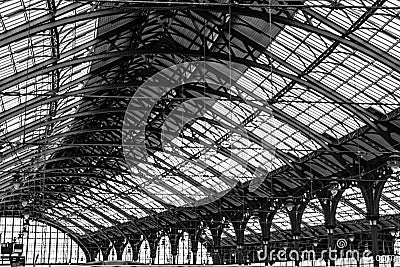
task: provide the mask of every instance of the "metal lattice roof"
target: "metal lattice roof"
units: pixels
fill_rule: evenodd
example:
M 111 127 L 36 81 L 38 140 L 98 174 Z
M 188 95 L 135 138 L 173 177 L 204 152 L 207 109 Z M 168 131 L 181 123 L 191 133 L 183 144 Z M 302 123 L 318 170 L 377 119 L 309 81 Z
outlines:
M 21 200 L 28 200 L 30 212 L 72 231 L 82 238 L 127 235 L 156 227 L 151 218 L 158 217 L 157 221 L 186 223 L 202 216 L 206 218 L 221 208 L 228 214 L 256 198 L 299 196 L 325 187 L 331 177 L 342 177 L 350 181 L 382 164 L 390 152 L 399 148 L 400 50 L 399 0 L 308 1 L 234 2 L 219 1 L 203 5 L 194 3 L 130 1 L 11 0 L 0 2 L 0 114 L 1 136 L 0 188 L 4 215 L 21 212 Z M 178 89 L 164 96 L 148 117 L 145 142 L 150 155 L 149 161 L 129 165 L 124 157 L 121 137 L 125 112 L 134 91 L 148 78 L 163 69 L 179 63 L 205 59 L 233 66 L 242 72 L 237 84 L 245 89 L 246 103 L 237 91 L 197 84 Z M 181 150 L 162 150 L 160 136 L 164 120 L 174 107 L 185 101 L 198 97 L 208 97 L 221 99 L 215 107 L 217 114 L 206 114 L 203 119 L 191 122 L 171 144 Z M 179 216 L 173 214 L 170 204 L 201 200 L 208 190 L 230 188 L 220 174 L 239 180 L 246 187 L 254 175 L 254 167 L 261 163 L 266 166 L 269 173 L 263 184 L 253 193 L 244 194 L 236 188 L 218 202 L 191 209 L 179 209 Z M 360 189 L 352 185 L 343 193 L 337 212 L 337 222 L 356 230 L 351 221 L 364 221 L 367 212 Z M 231 130 L 215 123 L 216 117 L 232 127 L 243 125 L 251 134 L 252 150 L 230 150 L 223 139 Z M 396 202 L 400 195 L 397 175 L 388 180 L 381 199 L 380 212 L 383 217 L 400 213 Z M 302 225 L 309 236 L 323 226 L 324 216 L 319 200 L 312 199 L 305 210 Z M 277 240 L 290 228 L 290 220 L 285 211 L 281 210 L 274 217 L 272 229 Z M 255 242 L 262 229 L 253 216 L 247 226 L 247 242 Z M 275 147 L 274 157 L 261 153 L 257 139 L 266 140 Z M 228 246 L 236 238 L 232 225 L 223 232 Z M 21 176 L 22 186 L 16 190 L 11 186 L 17 174 Z M 148 178 L 156 179 L 144 190 L 140 185 Z M 215 150 L 200 145 L 212 142 L 222 149 Z M 241 145 L 250 140 L 239 138 L 235 142 Z M 199 163 L 187 164 L 187 159 L 197 159 Z M 201 183 L 207 190 L 198 190 Z

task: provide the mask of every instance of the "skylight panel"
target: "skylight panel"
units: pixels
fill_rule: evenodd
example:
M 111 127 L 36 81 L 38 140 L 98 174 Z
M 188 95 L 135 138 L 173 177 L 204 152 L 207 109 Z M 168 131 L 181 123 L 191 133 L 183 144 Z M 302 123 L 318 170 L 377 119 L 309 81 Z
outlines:
M 339 203 L 337 209 L 337 214 L 336 219 L 341 222 L 348 221 L 350 217 L 352 220 L 356 220 L 365 218 L 363 214 L 362 214 L 353 207 L 357 207 L 365 211 L 366 211 L 365 206 L 365 202 L 363 201 L 363 197 L 361 192 L 359 188 L 352 187 L 352 188 L 345 189 L 347 190 L 342 194 L 342 199 Z
M 382 199 L 380 199 L 379 206 L 379 214 L 382 216 L 388 215 L 392 215 L 400 212 L 393 207 L 386 201 Z
M 223 233 L 222 231 L 222 236 L 220 237 L 224 238 L 229 237 L 227 238 L 231 237 L 235 237 L 236 236 L 233 225 L 229 222 L 224 229 Z
M 99 211 L 110 218 L 122 223 L 123 222 L 125 222 L 129 220 L 130 219 L 126 217 L 119 212 L 113 209 L 112 209 L 107 205 L 97 205 L 96 208 Z M 128 203 L 121 199 L 118 201 L 123 204 L 120 206 L 119 207 L 123 210 L 127 212 L 128 214 L 131 213 L 131 210 L 135 211 L 133 207 L 129 208 L 127 207 L 129 207 Z M 115 203 L 117 201 L 110 201 L 111 203 Z
M 347 68 L 341 65 L 338 65 L 334 70 L 333 68 L 332 75 L 327 74 L 327 76 L 335 77 L 335 76 L 341 81 L 346 81 L 351 78 L 354 74 L 354 72 Z
M 261 232 L 261 227 L 259 221 L 260 220 L 256 217 L 252 216 L 248 221 L 246 225 L 246 228 L 244 232 L 245 235 L 253 235 L 253 231 L 254 232 L 259 235 L 260 235 L 262 231 Z
M 2 78 L 11 76 L 17 72 L 24 72 L 26 68 L 42 62 L 53 57 L 50 46 L 51 46 L 49 31 L 45 31 L 12 43 L 8 46 L 0 47 L 2 51 L 0 61 L 0 66 L 2 66 Z M 46 5 L 46 1 L 39 1 L 31 0 L 23 5 L 19 0 L 0 4 L 0 10 L 3 21 L 6 25 L 6 30 L 22 25 L 39 17 L 48 14 L 49 10 Z M 50 81 L 51 79 L 50 75 L 46 74 L 30 79 L 18 85 L 8 88 L 6 92 L 29 94 L 28 96 L 20 97 L 15 97 L 1 96 L 1 110 L 6 111 L 22 105 L 27 101 L 36 97 L 35 94 L 46 93 L 52 90 Z M 10 136 L 21 132 L 20 127 L 26 127 L 46 118 L 49 110 L 47 104 L 41 107 L 26 111 L 27 115 L 19 115 L 13 119 L 9 119 L 5 121 L 4 129 Z M 24 133 L 25 141 L 36 140 L 44 135 L 44 128 L 42 127 L 32 131 Z M 91 20 L 86 27 L 84 32 L 94 37 L 96 33 L 95 28 L 96 20 Z M 21 141 L 21 135 L 10 140 L 13 142 L 17 142 Z M 61 1 L 60 6 L 64 6 L 72 3 L 66 1 Z M 86 74 L 90 65 L 90 62 L 84 64 L 86 69 L 84 74 Z M 60 100 L 60 104 L 58 107 L 62 108 L 66 100 Z M 53 132 L 56 133 L 62 129 L 67 130 L 59 127 Z M 91 5 L 84 5 L 86 9 L 91 8 Z M 60 39 L 64 39 L 65 35 L 60 34 Z M 73 80 L 80 77 L 74 74 Z M 85 41 L 91 41 L 83 35 Z M 8 162 L 2 161 L 2 167 Z M 76 15 L 74 12 L 69 15 Z M 63 78 L 69 75 L 62 75 Z M 57 112 L 57 116 L 62 115 Z M 71 100 L 70 104 L 75 103 Z
M 157 185 L 153 183 L 152 185 L 147 187 L 146 190 L 153 194 L 159 198 L 167 203 L 177 206 L 182 206 L 186 204 L 184 200 L 179 196 L 177 194 L 173 193 L 165 188 L 161 186 Z
M 380 200 L 379 206 L 381 215 L 391 215 L 400 213 L 397 209 L 396 204 L 400 202 L 400 192 L 399 187 L 400 189 L 399 175 L 395 173 L 395 176 L 390 177 L 386 182 L 384 188 L 382 192 L 382 196 Z M 384 200 L 387 199 L 388 201 Z
M 311 227 L 316 226 L 323 225 L 324 221 L 324 215 L 322 211 L 322 208 L 320 204 L 318 199 L 314 199 L 309 202 L 309 203 L 303 213 L 302 219 L 302 223 Z
M 291 229 L 291 224 L 288 216 L 287 213 L 281 210 L 275 214 L 275 215 L 272 222 L 273 224 L 273 228 L 275 225 L 280 229 L 274 229 L 277 230 L 286 230 Z
M 134 199 L 139 203 L 140 203 L 146 207 L 147 207 L 150 209 L 152 209 L 158 212 L 162 212 L 165 209 L 163 205 L 152 198 L 144 194 L 137 192 L 135 192 L 133 196 Z
M 305 64 L 310 62 L 303 61 L 305 60 L 302 57 L 295 53 L 291 53 L 293 54 L 286 60 L 287 62 L 288 63 L 293 66 L 300 70 L 304 70 L 306 67 L 307 65 Z
M 84 235 L 85 233 L 82 229 L 73 224 L 69 222 L 59 218 L 60 217 L 50 215 L 46 215 L 46 217 L 48 217 L 52 219 L 52 220 L 57 222 L 69 229 L 75 233 L 79 234 L 80 235 Z
M 99 229 L 97 227 L 86 220 L 80 217 L 76 216 L 75 217 L 71 217 L 68 219 L 76 223 L 74 224 L 77 225 L 78 225 L 92 232 L 94 231 L 98 231 Z M 105 225 L 100 225 L 106 227 L 107 224 L 108 226 L 108 223 L 103 224 Z M 100 222 L 104 220 L 102 220 L 101 221 L 97 221 Z M 95 219 L 97 220 L 97 218 Z

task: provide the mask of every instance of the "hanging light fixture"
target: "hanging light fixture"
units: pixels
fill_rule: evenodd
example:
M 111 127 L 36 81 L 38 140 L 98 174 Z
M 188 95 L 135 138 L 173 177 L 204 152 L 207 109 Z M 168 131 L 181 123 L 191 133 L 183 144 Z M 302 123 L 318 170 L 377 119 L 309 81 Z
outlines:
M 349 241 L 352 242 L 355 240 L 355 235 L 354 234 L 350 234 L 348 237 Z
M 202 230 L 201 236 L 204 240 L 206 238 L 206 234 L 205 230 Z
M 23 218 L 26 220 L 28 220 L 30 216 L 30 214 L 29 210 L 25 209 L 22 213 Z
M 23 200 L 21 204 L 23 206 L 21 207 L 26 207 L 28 205 L 28 201 L 27 200 Z
M 22 236 L 27 236 L 29 232 L 28 231 L 27 227 L 23 227 L 22 232 L 20 232 L 24 235 Z
M 339 182 L 335 180 L 334 180 L 329 183 L 329 189 L 328 189 L 331 194 L 333 197 L 336 196 L 340 189 L 341 188 Z
M 400 153 L 398 151 L 394 151 L 389 157 L 387 161 L 387 166 L 390 167 L 393 172 L 394 173 L 398 173 L 400 170 Z
M 314 238 L 313 241 L 313 246 L 316 247 L 318 246 L 318 242 L 319 243 L 317 238 Z
M 392 237 L 397 237 L 397 229 L 394 227 L 390 229 L 389 232 L 390 233 Z
M 12 184 L 15 190 L 18 190 L 20 188 L 21 184 L 21 177 L 22 177 L 19 173 L 15 173 L 13 176 L 13 179 Z
M 286 208 L 289 212 L 293 210 L 294 206 L 294 202 L 292 197 L 289 197 L 286 201 L 285 206 Z
M 248 218 L 246 217 L 250 217 L 251 214 L 249 210 L 246 210 L 243 215 L 243 217 Z

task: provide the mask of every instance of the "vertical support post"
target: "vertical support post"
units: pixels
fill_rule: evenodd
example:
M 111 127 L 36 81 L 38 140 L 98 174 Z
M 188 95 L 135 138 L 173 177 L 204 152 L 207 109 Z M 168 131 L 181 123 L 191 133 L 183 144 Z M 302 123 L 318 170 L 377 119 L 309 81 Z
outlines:
M 299 245 L 300 233 L 296 232 L 295 231 L 292 235 L 293 243 L 293 249 L 298 252 L 293 255 L 298 255 L 300 257 L 301 254 L 299 250 Z M 295 266 L 300 266 L 300 260 L 301 260 L 300 258 L 296 258 L 295 261 Z
M 345 189 L 346 184 L 345 186 L 341 186 L 336 193 L 334 194 L 328 190 L 324 191 L 320 191 L 317 195 L 324 213 L 325 225 L 327 233 L 327 247 L 328 251 L 326 261 L 327 266 L 335 266 L 335 262 L 332 258 L 333 254 L 335 251 L 335 247 L 333 235 L 334 231 L 336 227 L 336 210 L 342 195 Z
M 137 262 L 139 260 L 139 256 L 140 246 L 134 245 L 132 245 L 132 257 L 133 261 Z
M 178 252 L 178 248 L 179 240 L 180 236 L 173 236 L 171 235 L 170 237 L 171 247 L 172 263 L 174 264 L 178 264 L 177 259 Z
M 293 207 L 289 210 L 288 208 L 287 210 L 291 224 L 293 241 L 294 249 L 298 252 L 299 252 L 299 240 L 301 232 L 301 226 L 302 216 L 306 207 L 308 203 L 307 201 L 300 199 L 291 200 L 293 201 Z M 300 264 L 300 258 L 296 258 L 295 261 L 295 266 L 299 266 Z M 300 253 L 297 253 L 294 255 L 300 255 Z
M 277 211 L 273 206 L 271 201 L 268 201 L 264 211 L 260 211 L 259 215 L 260 217 L 260 222 L 262 238 L 262 249 L 266 255 L 265 254 L 263 258 L 264 258 L 265 266 L 267 266 L 270 260 L 269 257 L 269 246 L 268 248 L 270 238 L 271 236 L 270 231 L 272 224 L 273 219 Z
M 220 247 L 221 236 L 223 231 L 223 225 L 220 223 L 219 223 L 212 225 L 210 228 L 211 233 L 212 233 L 214 245 L 213 256 L 213 264 L 217 265 L 222 263 Z
M 193 258 L 192 264 L 197 264 L 197 260 L 198 244 L 198 239 L 196 235 L 195 235 L 191 237 L 191 251 L 193 256 L 192 260 Z
M 250 213 L 249 212 L 241 213 L 243 212 L 239 213 L 236 213 L 236 216 L 232 217 L 232 224 L 234 228 L 236 236 L 236 243 L 237 245 L 235 253 L 235 260 L 237 264 L 242 265 L 244 264 L 243 258 L 244 238 L 244 234 L 246 227 L 248 221 L 250 217 Z
M 377 255 L 379 255 L 379 245 L 378 236 L 377 219 L 371 218 L 370 219 L 370 227 L 371 237 L 372 249 L 373 263 L 374 267 L 379 267 L 379 262 L 377 259 Z
M 139 259 L 139 255 L 140 247 L 142 243 L 141 236 L 139 235 L 131 235 L 130 237 L 129 235 L 129 240 L 128 240 L 131 246 L 132 250 L 132 257 L 133 261 L 138 261 Z
M 159 236 L 158 238 L 157 234 L 154 229 L 152 233 L 151 231 L 147 236 L 147 240 L 149 244 L 150 252 L 151 263 L 153 264 L 157 263 L 155 261 L 157 255 L 157 251 L 159 240 Z
M 173 251 L 171 251 L 173 264 L 178 264 L 177 259 L 177 251 L 176 250 L 172 252 Z
M 198 250 L 196 247 L 195 250 L 192 246 L 192 251 L 191 249 L 193 256 L 193 260 L 192 264 L 195 265 L 197 264 L 197 254 Z
M 90 247 L 89 249 L 88 247 L 89 253 L 88 257 L 89 256 L 88 258 L 87 256 L 87 261 L 90 262 L 92 262 L 96 260 L 97 253 L 99 252 L 99 248 L 97 247 Z
M 377 255 L 379 255 L 379 244 L 377 223 L 379 219 L 379 203 L 386 180 L 387 175 L 391 173 L 391 169 L 386 167 L 381 168 L 368 174 L 365 181 L 361 181 L 358 183 L 364 198 L 366 205 L 367 213 L 366 218 L 370 223 L 370 229 L 372 250 L 373 262 L 374 267 L 379 267 L 379 263 L 377 260 Z
M 198 223 L 196 224 L 192 224 L 188 231 L 191 243 L 191 251 L 193 256 L 192 259 L 192 263 L 193 265 L 197 264 L 197 255 L 200 237 L 201 231 L 201 229 L 199 229 L 200 224 Z M 201 262 L 202 258 L 201 260 L 200 258 L 200 264 Z
M 117 260 L 122 260 L 123 252 L 125 247 L 127 243 L 126 242 L 125 244 L 123 239 L 119 239 L 115 241 L 114 242 L 114 247 L 116 251 L 117 256 Z
M 329 261 L 329 266 L 335 266 L 335 262 L 332 258 L 333 255 L 334 257 L 335 247 L 333 236 L 335 226 L 333 225 L 327 225 L 326 227 L 327 231 L 328 247 L 328 255 L 327 264 Z
M 99 242 L 100 246 L 100 249 L 103 256 L 103 260 L 107 260 L 110 252 L 111 251 L 110 246 L 110 241 L 107 239 L 106 239 Z
M 244 248 L 243 244 L 239 244 L 238 246 L 237 244 L 236 253 L 236 262 L 238 265 L 242 265 L 244 264 L 243 253 L 243 248 Z
M 267 266 L 269 262 L 270 259 L 269 258 L 270 249 L 269 248 L 269 239 L 271 238 L 267 237 L 269 238 L 264 238 L 262 242 L 263 247 L 262 249 L 264 254 L 263 257 L 265 258 L 264 265 Z

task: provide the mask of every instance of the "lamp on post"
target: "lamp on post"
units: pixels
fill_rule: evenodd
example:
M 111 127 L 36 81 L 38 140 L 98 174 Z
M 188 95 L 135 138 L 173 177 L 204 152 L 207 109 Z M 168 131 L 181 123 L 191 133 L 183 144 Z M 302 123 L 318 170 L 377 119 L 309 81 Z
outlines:
M 290 212 L 293 210 L 294 206 L 294 202 L 292 197 L 290 196 L 286 201 L 285 205 L 286 209 Z
M 336 196 L 340 189 L 340 185 L 338 181 L 336 180 L 334 180 L 329 183 L 329 189 L 328 189 L 331 194 L 332 197 Z
M 349 234 L 348 238 L 351 243 L 354 242 L 355 238 L 355 235 L 353 234 Z

